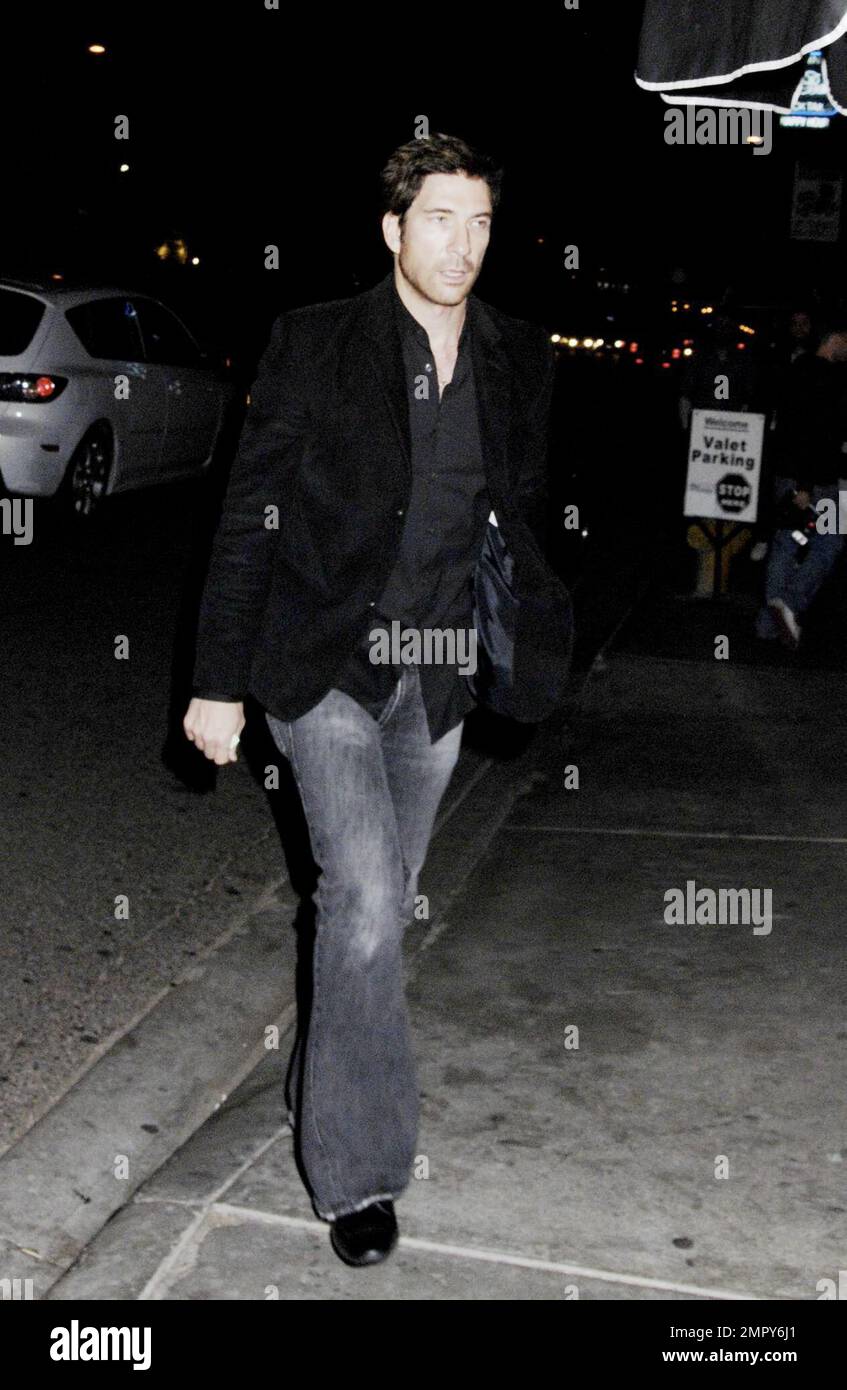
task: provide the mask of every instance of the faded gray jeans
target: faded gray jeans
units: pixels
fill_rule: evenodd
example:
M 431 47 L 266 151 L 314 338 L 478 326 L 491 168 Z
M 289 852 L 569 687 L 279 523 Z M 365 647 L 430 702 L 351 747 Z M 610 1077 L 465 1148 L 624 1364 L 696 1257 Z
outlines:
M 316 1213 L 330 1221 L 380 1200 L 398 1197 L 410 1181 L 417 1143 L 419 1099 L 403 980 L 402 942 L 405 928 L 413 918 L 417 888 L 438 807 L 459 756 L 462 723 L 431 745 L 417 668 L 407 665 L 377 720 L 346 693 L 333 689 L 304 716 L 287 723 L 266 712 L 266 720 L 278 749 L 288 758 L 299 789 L 319 878 L 314 898 L 316 912 L 311 1013 L 304 1043 L 300 1033 L 291 1062 L 288 1102 Z

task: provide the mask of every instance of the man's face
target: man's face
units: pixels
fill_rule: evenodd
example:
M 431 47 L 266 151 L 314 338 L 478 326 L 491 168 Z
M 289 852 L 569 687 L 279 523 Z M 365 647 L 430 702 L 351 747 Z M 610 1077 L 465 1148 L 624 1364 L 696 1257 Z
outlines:
M 480 272 L 489 240 L 492 214 L 489 186 L 483 178 L 469 178 L 462 174 L 431 174 L 426 176 L 416 198 L 408 210 L 401 230 L 397 215 L 387 214 L 383 220 L 384 235 L 391 250 L 399 253 L 399 267 L 406 280 L 424 297 L 434 303 L 447 306 L 460 304 L 470 293 Z

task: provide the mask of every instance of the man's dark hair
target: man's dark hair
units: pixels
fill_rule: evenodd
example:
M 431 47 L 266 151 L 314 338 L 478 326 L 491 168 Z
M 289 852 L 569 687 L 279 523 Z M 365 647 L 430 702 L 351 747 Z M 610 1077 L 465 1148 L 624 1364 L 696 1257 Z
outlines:
M 489 187 L 493 213 L 500 202 L 503 171 L 493 158 L 475 149 L 458 137 L 439 133 L 414 139 L 396 149 L 389 158 L 380 176 L 382 192 L 383 211 L 399 215 L 401 227 L 407 211 L 419 192 L 425 178 L 430 174 L 450 174 L 461 173 L 468 177 L 485 179 Z

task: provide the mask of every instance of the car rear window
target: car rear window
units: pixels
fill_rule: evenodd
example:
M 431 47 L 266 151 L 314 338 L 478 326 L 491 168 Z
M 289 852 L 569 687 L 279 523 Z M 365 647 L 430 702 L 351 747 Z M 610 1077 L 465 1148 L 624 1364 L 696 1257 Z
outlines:
M 86 350 L 93 358 L 139 362 L 144 360 L 144 356 L 135 307 L 131 300 L 120 298 L 111 298 L 85 303 L 66 311 L 66 318 Z
M 38 300 L 26 294 L 4 288 L 0 290 L 0 356 L 16 356 L 24 352 L 31 342 L 45 311 L 45 305 Z

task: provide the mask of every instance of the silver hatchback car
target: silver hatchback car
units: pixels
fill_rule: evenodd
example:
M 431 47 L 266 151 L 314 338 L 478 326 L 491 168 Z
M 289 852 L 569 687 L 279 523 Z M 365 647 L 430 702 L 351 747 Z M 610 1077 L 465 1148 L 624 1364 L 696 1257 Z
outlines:
M 77 515 L 88 515 L 106 495 L 203 472 L 209 466 L 234 388 L 224 369 L 207 356 L 178 317 L 155 298 L 115 288 L 56 288 L 0 279 L 0 480 L 8 493 L 33 497 L 60 496 Z

